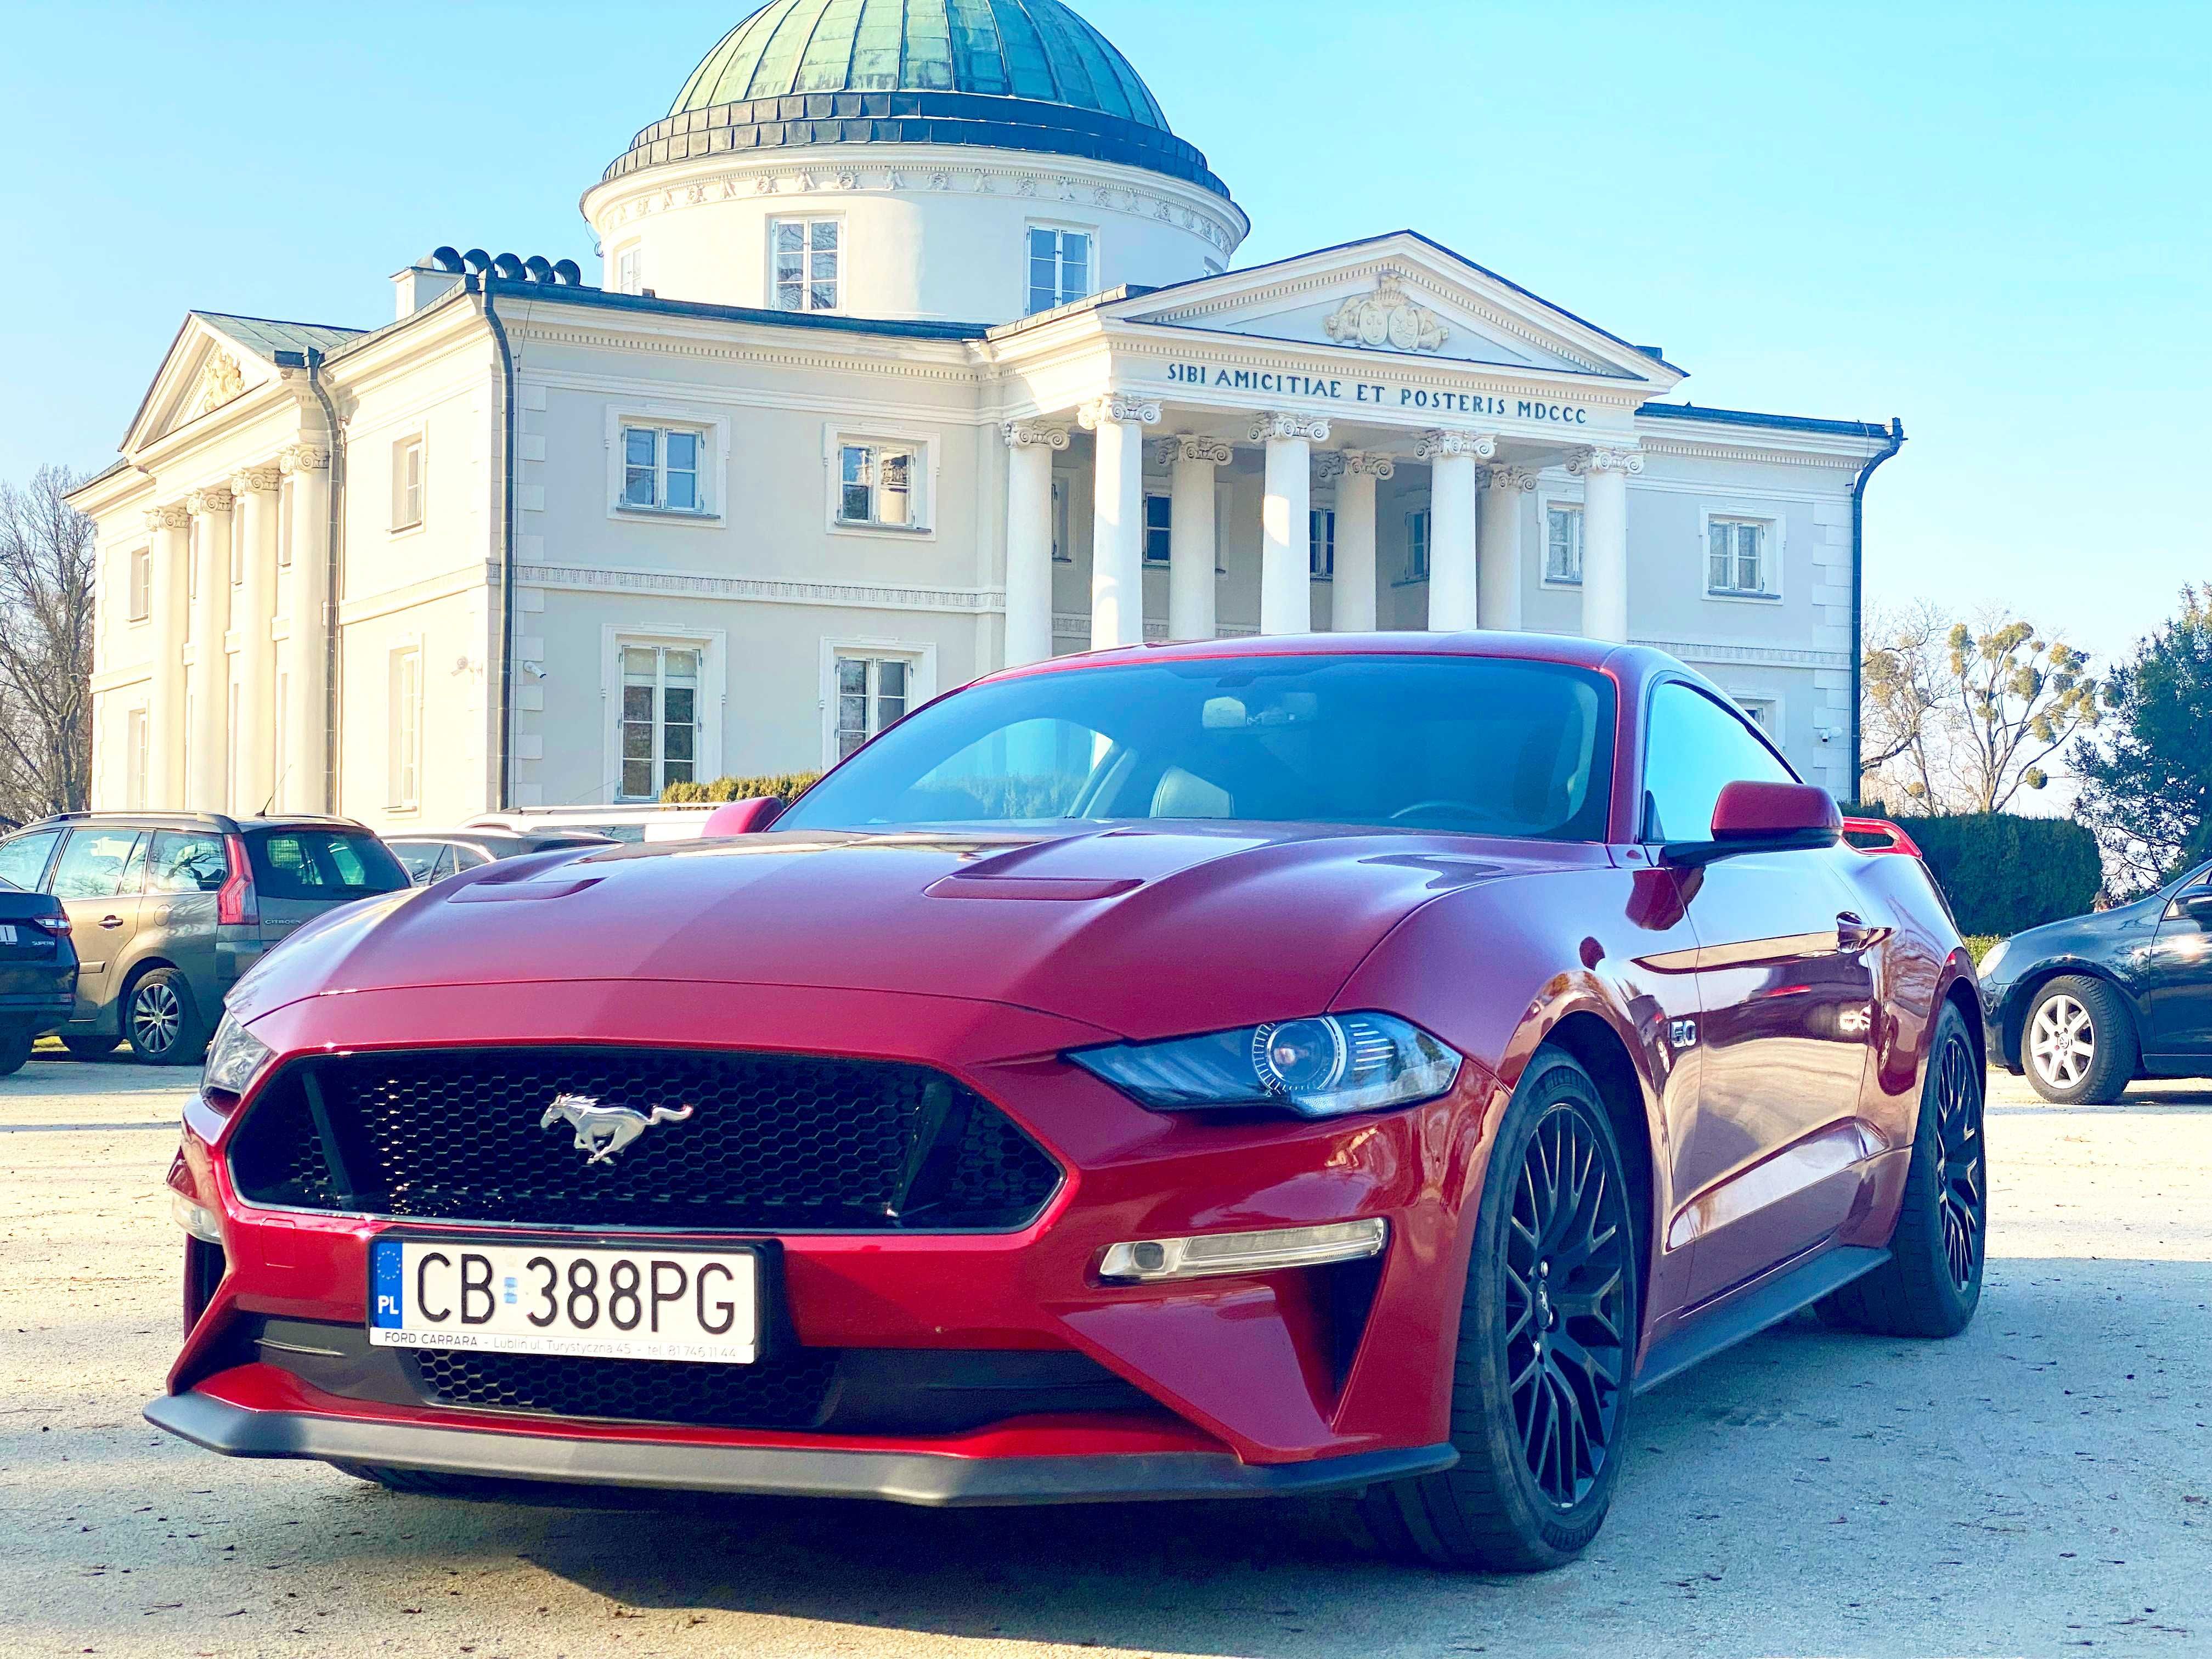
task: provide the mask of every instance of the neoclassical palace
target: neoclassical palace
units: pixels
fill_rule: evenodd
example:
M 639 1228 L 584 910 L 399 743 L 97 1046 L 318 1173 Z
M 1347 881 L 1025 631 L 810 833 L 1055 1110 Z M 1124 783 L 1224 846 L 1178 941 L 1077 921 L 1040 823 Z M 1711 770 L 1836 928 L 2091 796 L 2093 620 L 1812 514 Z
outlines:
M 1524 629 L 1654 644 L 1698 666 L 1764 722 L 1805 775 L 1844 793 L 1852 780 L 1862 493 L 1901 427 L 1697 406 L 1675 397 L 1684 369 L 1418 234 L 1405 231 L 1237 268 L 1249 222 L 1200 151 L 1175 134 L 1129 62 L 1060 0 L 915 0 L 897 29 L 862 27 L 859 5 L 776 0 L 738 24 L 582 199 L 598 269 L 443 246 L 397 274 L 393 319 L 365 330 L 191 312 L 108 469 L 74 497 L 99 525 L 95 804 L 342 811 L 387 829 L 448 823 L 486 808 L 653 798 L 671 782 L 822 767 L 929 696 L 1006 664 L 1159 640 L 1313 630 Z

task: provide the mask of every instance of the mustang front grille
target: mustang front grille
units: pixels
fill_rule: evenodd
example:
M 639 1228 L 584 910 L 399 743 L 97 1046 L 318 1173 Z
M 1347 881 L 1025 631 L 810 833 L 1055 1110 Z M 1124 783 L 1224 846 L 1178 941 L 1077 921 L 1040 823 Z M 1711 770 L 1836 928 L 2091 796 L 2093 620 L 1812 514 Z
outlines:
M 1060 1182 L 1060 1167 L 999 1109 L 945 1074 L 917 1065 L 825 1058 L 635 1049 L 505 1048 L 341 1055 L 297 1061 L 270 1079 L 241 1124 L 229 1156 L 239 1193 L 252 1204 L 415 1218 L 545 1225 L 750 1231 L 997 1231 L 1021 1227 L 1039 1214 Z

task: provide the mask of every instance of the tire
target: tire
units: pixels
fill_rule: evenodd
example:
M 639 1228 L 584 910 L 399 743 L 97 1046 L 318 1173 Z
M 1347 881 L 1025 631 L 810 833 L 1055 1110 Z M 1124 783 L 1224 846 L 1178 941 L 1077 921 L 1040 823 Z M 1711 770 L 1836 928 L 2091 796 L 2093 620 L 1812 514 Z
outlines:
M 2108 1103 L 2119 1100 L 2136 1073 L 2140 1043 L 2132 1018 L 2119 992 L 2102 979 L 2078 975 L 2057 977 L 2038 991 L 2021 1032 L 2021 1049 L 2029 1081 L 2039 1096 L 2053 1103 Z
M 332 1460 L 330 1466 L 342 1474 L 395 1492 L 412 1495 L 468 1499 L 496 1499 L 513 1496 L 519 1484 L 495 1479 Z
M 64 1036 L 60 1039 L 67 1051 L 74 1059 L 83 1061 L 97 1061 L 104 1059 L 112 1053 L 121 1042 L 119 1035 L 104 1036 Z
M 1988 1187 L 1981 1073 L 1973 1038 L 1957 1008 L 1947 1006 L 1939 1020 L 1927 1070 L 1909 1171 L 1887 1263 L 1822 1300 L 1816 1310 L 1829 1326 L 1898 1337 L 1948 1338 L 1966 1329 L 1978 1305 L 1985 1261 Z
M 1455 1349 L 1450 1430 L 1462 1461 L 1447 1473 L 1373 1487 L 1359 1500 L 1362 1517 L 1376 1542 L 1390 1553 L 1455 1570 L 1539 1571 L 1567 1565 L 1596 1536 L 1610 1504 L 1627 1428 L 1628 1378 L 1638 1334 L 1639 1261 L 1620 1152 L 1595 1082 L 1565 1052 L 1546 1046 L 1534 1056 L 1500 1124 L 1480 1199 Z
M 156 968 L 134 979 L 124 999 L 121 1020 L 135 1055 L 143 1063 L 167 1066 L 186 1066 L 198 1063 L 204 1056 L 209 1035 L 184 975 L 173 968 Z
M 36 1042 L 35 1036 L 28 1027 L 0 1027 L 0 1076 L 9 1075 L 21 1069 L 29 1060 Z

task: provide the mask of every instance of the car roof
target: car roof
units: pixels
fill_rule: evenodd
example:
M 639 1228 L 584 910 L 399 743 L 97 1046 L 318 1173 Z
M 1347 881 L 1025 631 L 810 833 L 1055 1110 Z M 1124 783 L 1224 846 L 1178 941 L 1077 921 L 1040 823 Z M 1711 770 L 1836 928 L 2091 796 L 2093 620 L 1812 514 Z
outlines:
M 1678 664 L 1658 651 L 1567 635 L 1483 630 L 1444 634 L 1401 632 L 1256 635 L 1179 643 L 1128 646 L 1056 657 L 1048 660 L 1003 670 L 986 680 L 1164 660 L 1205 660 L 1309 656 L 1437 656 L 1539 661 L 1614 672 L 1626 678 Z
M 240 817 L 210 812 L 143 811 L 69 811 L 52 816 L 24 827 L 27 829 L 67 828 L 71 826 L 153 829 L 212 829 L 219 832 L 237 834 L 278 829 L 326 829 L 348 832 L 373 833 L 358 820 L 333 816 L 306 813 Z

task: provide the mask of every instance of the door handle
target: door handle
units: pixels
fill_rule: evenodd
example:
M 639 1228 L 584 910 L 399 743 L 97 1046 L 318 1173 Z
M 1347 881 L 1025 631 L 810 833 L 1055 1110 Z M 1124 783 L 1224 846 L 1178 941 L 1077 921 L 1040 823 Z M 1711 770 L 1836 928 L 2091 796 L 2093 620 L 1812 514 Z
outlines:
M 118 915 L 110 915 L 102 918 L 98 925 L 104 929 L 112 929 L 123 926 L 123 920 Z
M 1845 953 L 1855 954 L 1867 950 L 1887 936 L 1888 930 L 1869 926 L 1856 913 L 1847 911 L 1838 914 L 1837 929 L 1839 949 Z

